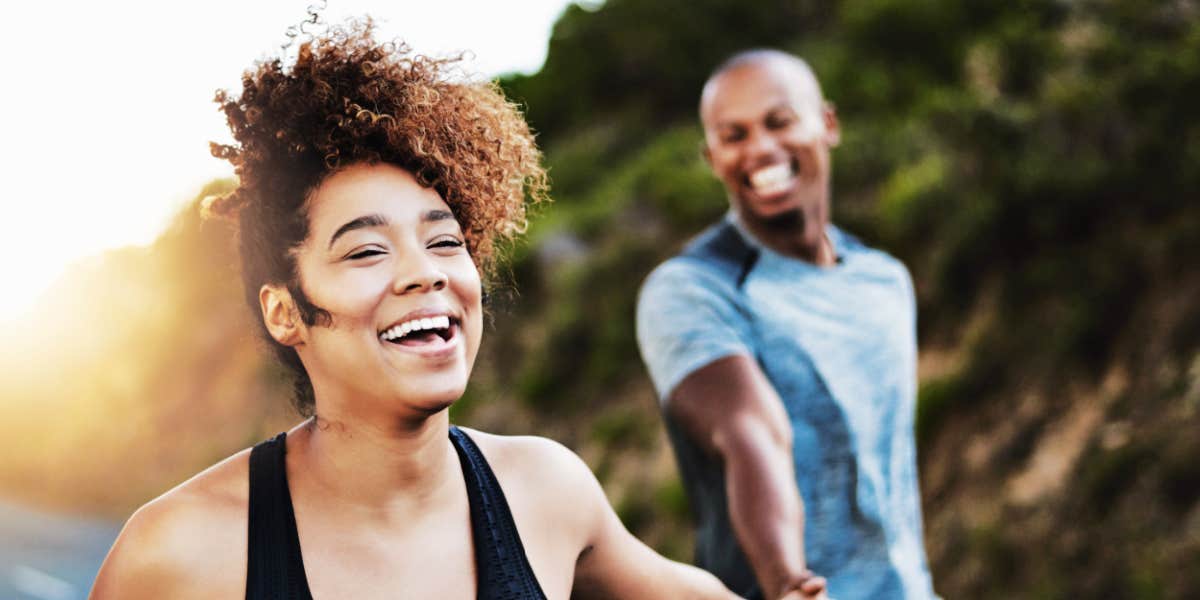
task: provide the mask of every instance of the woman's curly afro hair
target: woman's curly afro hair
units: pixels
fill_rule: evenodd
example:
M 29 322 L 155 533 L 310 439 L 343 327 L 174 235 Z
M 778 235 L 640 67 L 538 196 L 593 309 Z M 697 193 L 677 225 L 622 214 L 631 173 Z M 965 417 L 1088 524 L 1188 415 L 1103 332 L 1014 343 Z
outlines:
M 332 28 L 300 44 L 294 62 L 280 58 L 259 62 L 243 76 L 241 94 L 236 97 L 221 89 L 215 99 L 226 116 L 237 145 L 212 144 L 213 155 L 232 162 L 240 184 L 231 194 L 208 199 L 207 213 L 236 219 L 246 300 L 257 317 L 259 310 L 258 290 L 265 284 L 286 285 L 306 325 L 328 321 L 329 314 L 308 302 L 300 286 L 293 252 L 308 236 L 307 200 L 316 187 L 337 170 L 358 163 L 390 163 L 411 172 L 420 184 L 438 191 L 458 220 L 472 257 L 486 279 L 495 271 L 497 243 L 524 230 L 526 202 L 538 202 L 546 197 L 547 180 L 534 139 L 518 108 L 506 100 L 495 83 L 450 78 L 455 59 L 438 59 L 412 54 L 406 44 L 375 42 L 370 19 Z M 295 403 L 302 415 L 313 413 L 312 385 L 295 351 L 272 340 L 260 317 L 256 319 L 261 334 L 295 377 Z

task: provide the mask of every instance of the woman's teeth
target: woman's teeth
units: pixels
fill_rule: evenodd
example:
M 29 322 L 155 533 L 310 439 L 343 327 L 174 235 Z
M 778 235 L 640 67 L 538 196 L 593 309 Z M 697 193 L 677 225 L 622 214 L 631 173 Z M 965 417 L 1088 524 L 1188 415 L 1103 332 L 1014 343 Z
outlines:
M 380 339 L 386 341 L 396 340 L 414 332 L 428 330 L 432 331 L 449 329 L 450 325 L 450 317 L 442 315 L 433 317 L 414 319 L 395 326 L 379 334 Z
M 757 170 L 749 175 L 749 182 L 756 193 L 762 195 L 773 195 L 787 190 L 793 183 L 795 179 L 790 163 L 783 163 Z

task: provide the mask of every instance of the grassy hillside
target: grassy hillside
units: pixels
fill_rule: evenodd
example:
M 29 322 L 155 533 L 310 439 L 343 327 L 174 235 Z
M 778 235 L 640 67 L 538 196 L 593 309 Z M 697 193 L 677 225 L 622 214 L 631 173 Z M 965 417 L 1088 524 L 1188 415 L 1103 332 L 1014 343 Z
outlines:
M 834 220 L 905 261 L 915 277 L 920 311 L 921 369 L 918 427 L 928 545 L 938 590 L 948 598 L 1187 598 L 1200 592 L 1200 328 L 1200 202 L 1200 109 L 1200 8 L 1194 2 L 863 0 L 836 3 L 612 0 L 599 9 L 570 8 L 557 23 L 544 70 L 502 82 L 525 105 L 547 154 L 556 200 L 536 217 L 526 242 L 511 249 L 509 283 L 498 288 L 472 388 L 451 413 L 458 422 L 498 432 L 547 434 L 577 449 L 595 470 L 628 526 L 654 546 L 676 558 L 689 558 L 687 508 L 633 336 L 634 295 L 645 273 L 726 208 L 722 192 L 700 158 L 695 103 L 706 72 L 730 51 L 749 46 L 778 46 L 808 56 L 840 112 L 845 138 L 835 155 Z M 287 425 L 286 386 L 256 347 L 237 291 L 228 229 L 200 222 L 194 205 L 150 248 L 116 251 L 79 267 L 53 289 L 0 355 L 1 492 L 120 515 L 202 467 Z
M 905 261 L 914 273 L 919 296 L 922 349 L 918 424 L 930 555 L 938 588 L 949 597 L 1186 597 L 1200 593 L 1200 468 L 1194 460 L 1200 447 L 1200 314 L 1193 306 L 1200 293 L 1200 206 L 1196 202 L 1200 139 L 1200 17 L 1194 4 L 1127 2 L 881 2 L 725 4 L 693 8 L 689 2 L 612 2 L 596 13 L 569 12 L 557 28 L 545 70 L 507 83 L 512 94 L 524 99 L 548 149 L 558 202 L 534 232 L 540 242 L 516 264 L 525 315 L 545 314 L 516 383 L 530 381 L 538 410 L 577 414 L 628 411 L 625 439 L 640 440 L 656 426 L 653 402 L 633 353 L 632 294 L 644 273 L 725 208 L 721 193 L 698 157 L 694 103 L 707 69 L 735 47 L 773 45 L 798 52 L 812 62 L 842 118 L 845 140 L 835 154 L 834 219 Z M 567 266 L 554 266 L 553 249 L 570 248 Z M 663 14 L 695 16 L 686 25 Z M 633 394 L 616 396 L 633 381 Z

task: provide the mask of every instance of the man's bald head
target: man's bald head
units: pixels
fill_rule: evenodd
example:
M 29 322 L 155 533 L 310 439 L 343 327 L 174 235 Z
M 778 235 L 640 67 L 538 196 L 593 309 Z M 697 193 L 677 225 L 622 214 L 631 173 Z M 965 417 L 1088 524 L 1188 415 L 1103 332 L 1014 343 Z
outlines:
M 704 87 L 699 108 L 705 136 L 704 156 L 713 172 L 725 186 L 732 206 L 746 225 L 757 235 L 774 240 L 780 250 L 801 256 L 816 256 L 821 247 L 829 212 L 830 150 L 840 142 L 840 130 L 834 108 L 823 100 L 819 84 L 811 68 L 800 58 L 777 50 L 753 50 L 734 55 L 719 65 Z
M 703 122 L 705 115 L 705 108 L 715 91 L 716 85 L 727 73 L 749 67 L 765 68 L 793 81 L 799 87 L 811 94 L 815 94 L 815 99 L 819 104 L 824 101 L 820 85 L 815 74 L 806 61 L 790 53 L 775 49 L 764 48 L 741 51 L 731 56 L 718 65 L 709 76 L 703 88 L 700 104 L 700 115 Z

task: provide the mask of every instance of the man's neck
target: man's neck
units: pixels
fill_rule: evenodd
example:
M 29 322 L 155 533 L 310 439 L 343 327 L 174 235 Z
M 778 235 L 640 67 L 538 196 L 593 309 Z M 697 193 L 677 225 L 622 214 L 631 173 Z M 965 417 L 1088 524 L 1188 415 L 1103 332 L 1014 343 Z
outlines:
M 836 264 L 838 258 L 834 247 L 827 233 L 825 219 L 799 219 L 795 227 L 772 227 L 737 215 L 738 223 L 760 244 L 779 254 L 808 262 L 821 267 L 828 267 Z

